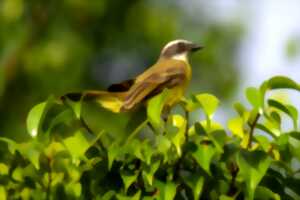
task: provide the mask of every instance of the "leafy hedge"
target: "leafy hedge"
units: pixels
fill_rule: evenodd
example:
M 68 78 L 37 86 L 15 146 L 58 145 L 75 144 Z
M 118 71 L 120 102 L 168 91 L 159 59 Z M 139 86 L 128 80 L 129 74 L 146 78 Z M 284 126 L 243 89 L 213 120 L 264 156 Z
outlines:
M 300 91 L 300 85 L 289 78 L 278 76 L 265 81 L 259 88 L 250 87 L 246 91 L 246 96 L 251 106 L 248 108 L 240 103 L 233 104 L 238 116 L 228 120 L 228 127 L 224 127 L 212 119 L 220 101 L 212 94 L 199 94 L 183 100 L 180 108 L 175 109 L 162 121 L 161 113 L 167 90 L 150 100 L 146 110 L 141 109 L 135 112 L 116 114 L 104 110 L 95 103 L 77 102 L 67 101 L 64 105 L 51 96 L 47 101 L 34 106 L 27 117 L 27 127 L 32 139 L 21 143 L 5 138 L 0 138 L 1 145 L 7 144 L 7 151 L 0 162 L 0 199 L 71 199 L 118 199 L 122 200 L 131 199 L 219 199 L 223 200 L 240 199 L 300 199 L 300 138 L 298 112 L 294 106 L 281 99 L 270 97 L 267 92 L 277 89 L 291 89 Z M 202 120 L 194 121 L 189 117 L 192 112 L 200 112 L 206 117 Z M 292 124 L 290 128 L 286 124 Z

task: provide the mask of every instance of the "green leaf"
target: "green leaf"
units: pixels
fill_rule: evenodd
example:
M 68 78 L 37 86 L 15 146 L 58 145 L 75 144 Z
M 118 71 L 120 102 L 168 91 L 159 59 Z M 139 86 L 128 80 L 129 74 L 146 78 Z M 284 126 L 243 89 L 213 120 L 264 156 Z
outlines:
M 148 102 L 147 109 L 147 115 L 149 120 L 152 125 L 156 130 L 160 130 L 160 129 L 162 126 L 161 113 L 162 115 L 163 108 L 170 93 L 169 90 L 165 89 L 163 92 L 150 99 Z
M 149 165 L 145 166 L 142 172 L 142 174 L 144 178 L 145 179 L 146 179 L 150 186 L 151 185 L 153 184 L 153 178 L 155 173 L 158 169 L 160 165 L 160 161 L 158 159 L 158 161 L 151 163 L 150 167 Z
M 178 155 L 181 156 L 182 152 L 181 149 L 181 145 L 184 143 L 185 139 L 186 121 L 181 115 L 173 115 L 170 117 L 171 123 L 172 125 L 177 128 L 177 131 L 171 136 L 171 140 L 175 147 Z
M 210 144 L 203 143 L 203 144 L 198 145 L 196 151 L 192 152 L 192 154 L 198 164 L 210 175 L 211 175 L 210 170 L 210 163 L 212 159 L 216 152 L 216 149 Z
M 11 154 L 14 154 L 17 149 L 18 149 L 18 145 L 15 141 L 8 138 L 2 137 L 0 137 L 0 141 L 7 143 L 9 151 Z
M 177 187 L 175 183 L 169 181 L 165 183 L 158 180 L 155 180 L 153 185 L 159 189 L 159 195 L 157 199 L 160 200 L 173 200 L 175 197 L 176 193 L 176 189 Z
M 125 189 L 125 193 L 127 193 L 127 191 L 131 184 L 135 182 L 139 174 L 140 173 L 135 172 L 131 173 L 133 172 L 127 172 L 129 171 L 122 170 L 120 174 L 121 174 L 121 177 L 123 181 Z
M 9 171 L 9 167 L 5 164 L 4 163 L 0 163 L 0 176 L 3 175 L 8 175 Z
M 297 83 L 291 79 L 287 77 L 283 76 L 275 76 L 268 80 L 268 89 L 294 89 L 300 91 L 300 87 L 298 83 Z
M 164 157 L 164 161 L 166 161 L 167 158 L 167 154 L 170 148 L 171 148 L 171 143 L 172 145 L 171 141 L 165 136 L 163 135 L 158 135 L 156 138 L 156 147 L 158 152 L 162 153 Z
M 36 137 L 39 134 L 40 130 L 42 124 L 46 114 L 49 108 L 54 102 L 54 98 L 52 97 L 53 96 L 49 97 L 47 101 L 39 104 L 33 107 L 30 111 L 27 117 L 27 129 L 29 133 L 32 137 Z
M 239 115 L 244 121 L 247 121 L 249 117 L 249 113 L 245 107 L 245 106 L 238 102 L 234 104 L 234 107 L 236 111 Z
M 265 152 L 269 152 L 268 151 L 270 147 L 270 142 L 268 138 L 262 135 L 257 135 L 256 134 L 255 139 L 260 145 Z
M 72 101 L 67 98 L 64 101 L 64 103 L 70 107 L 74 113 L 77 119 L 80 119 L 81 115 L 82 103 L 81 99 L 80 101 L 75 101 L 77 102 Z
M 297 110 L 294 106 L 282 103 L 278 101 L 273 99 L 269 99 L 268 102 L 269 106 L 271 106 L 278 109 L 279 110 L 283 112 L 292 118 L 295 130 L 296 128 L 297 130 L 298 122 L 298 114 Z
M 276 131 L 274 133 L 272 129 L 271 131 L 269 128 L 262 124 L 256 124 L 256 128 L 261 130 L 265 132 L 266 133 L 267 133 L 274 138 L 281 136 L 279 135 L 281 134 Z
M 136 192 L 133 196 L 127 196 L 119 194 L 116 195 L 117 199 L 120 200 L 140 200 L 141 192 L 142 191 L 140 191 Z
M 83 131 L 79 130 L 75 132 L 74 135 L 69 137 L 65 139 L 64 140 L 63 142 L 70 153 L 74 160 L 75 161 L 81 158 L 83 158 L 85 153 L 90 146 L 90 141 L 87 137 L 87 136 Z
M 21 154 L 23 156 L 29 160 L 34 166 L 37 170 L 38 169 L 40 168 L 39 159 L 41 153 L 43 149 L 43 147 L 40 143 L 35 140 L 33 140 L 26 143 L 22 143 L 18 144 L 18 150 Z
M 234 197 L 230 197 L 225 195 L 221 195 L 219 199 L 220 200 L 235 200 L 235 198 Z
M 111 190 L 111 191 L 106 192 L 100 199 L 103 200 L 111 200 L 116 194 L 116 192 Z
M 246 183 L 246 189 L 245 191 L 249 200 L 253 200 L 254 198 L 254 193 L 257 186 L 265 174 L 271 162 L 271 160 L 265 152 L 259 151 L 248 152 L 244 150 L 243 150 L 241 151 L 240 151 L 237 157 L 237 162 L 240 170 L 239 171 L 239 175 L 243 178 Z
M 293 155 L 294 156 L 300 161 L 300 140 L 297 138 L 291 135 L 288 140 L 289 144 L 289 148 Z
M 194 200 L 196 200 L 200 199 L 202 191 L 204 184 L 204 176 L 199 175 L 201 174 L 194 173 L 193 174 L 189 174 L 189 175 L 184 177 L 184 182 L 192 189 L 193 193 Z
M 206 114 L 209 118 L 210 119 L 212 119 L 213 115 L 215 112 L 219 104 L 219 100 L 214 96 L 210 94 L 206 93 L 203 94 L 195 95 L 195 99 L 199 102 L 202 108 Z
M 266 200 L 274 199 L 275 200 L 279 200 L 281 199 L 279 195 L 273 192 L 273 191 L 266 187 L 260 186 L 258 186 L 255 191 L 255 196 L 257 199 Z
M 0 185 L 0 199 L 4 200 L 7 199 L 7 195 L 6 192 L 5 187 Z
M 253 87 L 250 87 L 246 89 L 246 96 L 248 100 L 255 109 L 258 109 L 262 107 L 261 98 L 260 93 L 258 89 Z
M 121 148 L 119 144 L 119 143 L 116 142 L 112 144 L 108 147 L 107 151 L 108 161 L 108 169 L 110 170 L 113 164 L 113 162 L 116 158 L 123 150 L 122 146 Z
M 237 118 L 230 119 L 228 123 L 228 127 L 229 129 L 233 134 L 234 135 L 239 136 L 237 137 L 243 138 L 245 134 L 244 131 L 244 122 L 242 118 L 240 117 L 235 117 Z

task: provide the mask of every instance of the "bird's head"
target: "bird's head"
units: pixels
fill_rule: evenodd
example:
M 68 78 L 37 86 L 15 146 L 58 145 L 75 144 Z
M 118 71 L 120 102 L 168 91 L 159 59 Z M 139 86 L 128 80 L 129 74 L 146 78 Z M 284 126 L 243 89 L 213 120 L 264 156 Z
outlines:
M 186 61 L 188 53 L 193 52 L 194 52 L 203 48 L 203 47 L 192 42 L 185 40 L 180 39 L 178 40 L 174 40 L 166 44 L 162 50 L 160 56 L 160 58 L 165 58 L 182 60 Z

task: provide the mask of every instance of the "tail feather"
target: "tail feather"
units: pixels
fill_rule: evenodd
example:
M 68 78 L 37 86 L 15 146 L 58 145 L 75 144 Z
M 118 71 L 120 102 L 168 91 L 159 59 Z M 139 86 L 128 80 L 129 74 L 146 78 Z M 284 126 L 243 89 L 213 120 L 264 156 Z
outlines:
M 63 102 L 67 99 L 69 99 L 77 102 L 81 100 L 86 101 L 93 101 L 98 103 L 104 108 L 116 113 L 121 112 L 122 112 L 121 107 L 123 106 L 124 100 L 127 94 L 126 92 L 117 92 L 99 91 L 86 91 L 88 92 L 78 93 L 69 93 L 64 95 L 60 98 Z

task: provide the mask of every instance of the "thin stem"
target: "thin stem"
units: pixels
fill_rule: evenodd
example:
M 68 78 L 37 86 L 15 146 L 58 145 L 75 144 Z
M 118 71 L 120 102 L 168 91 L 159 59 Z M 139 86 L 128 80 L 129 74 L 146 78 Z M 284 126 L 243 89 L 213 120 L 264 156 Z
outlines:
M 252 143 L 254 130 L 258 121 L 258 120 L 260 116 L 260 114 L 258 113 L 255 118 L 252 124 L 248 125 L 250 126 L 249 136 L 248 145 L 247 143 L 247 147 L 249 150 L 252 146 Z
M 148 124 L 148 120 L 146 120 L 140 124 L 131 134 L 128 138 L 125 144 L 126 145 L 128 145 L 131 140 L 137 135 L 144 126 Z
M 49 157 L 47 158 L 48 162 L 48 182 L 46 190 L 47 189 L 46 195 L 46 199 L 49 200 L 50 200 L 51 192 L 52 175 L 52 165 L 51 167 L 52 163 L 52 159 Z

